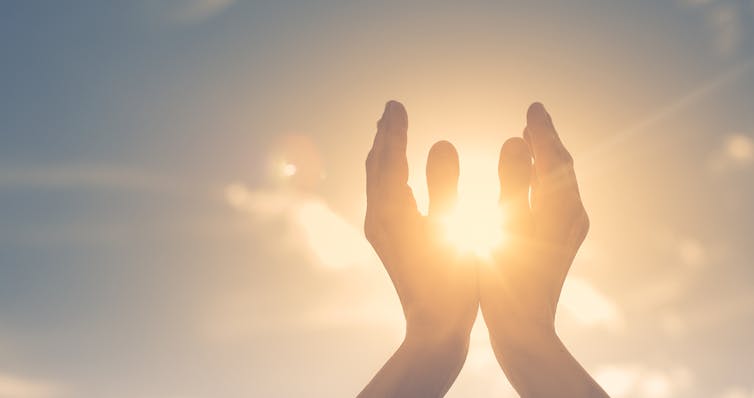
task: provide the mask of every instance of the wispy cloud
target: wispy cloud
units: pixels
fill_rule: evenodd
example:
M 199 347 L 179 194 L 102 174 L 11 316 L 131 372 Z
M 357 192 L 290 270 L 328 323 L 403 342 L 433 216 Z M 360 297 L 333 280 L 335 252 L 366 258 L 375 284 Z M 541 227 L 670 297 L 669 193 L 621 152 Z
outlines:
M 7 398 L 55 398 L 64 396 L 64 391 L 60 386 L 53 383 L 30 379 L 2 373 L 0 373 L 0 397 Z
M 559 307 L 566 311 L 568 315 L 582 325 L 590 327 L 595 326 L 601 326 L 611 330 L 619 330 L 623 328 L 625 324 L 624 316 L 622 312 L 615 302 L 599 291 L 586 279 L 574 276 L 570 276 L 565 282 L 560 300 Z
M 737 169 L 747 168 L 754 165 L 754 137 L 748 134 L 738 133 L 732 133 L 725 136 L 717 149 L 712 152 L 708 160 L 709 169 L 714 172 L 720 172 L 729 171 Z
M 712 42 L 716 51 L 720 54 L 726 56 L 734 54 L 737 50 L 743 46 L 744 42 L 751 33 L 750 28 L 745 22 L 748 14 L 754 13 L 754 6 L 748 6 L 744 2 L 725 0 L 681 0 L 681 4 L 699 9 L 705 22 L 709 29 L 712 36 Z
M 331 209 L 325 202 L 315 196 L 299 194 L 293 190 L 251 190 L 241 183 L 228 184 L 225 191 L 227 203 L 234 208 L 259 218 L 282 217 L 292 224 L 303 237 L 307 247 L 315 257 L 319 264 L 332 268 L 343 268 L 353 266 L 378 263 L 376 256 L 364 238 L 360 228 L 357 228 Z
M 723 392 L 718 398 L 754 398 L 754 388 L 735 387 L 731 387 L 731 388 Z
M 594 374 L 595 380 L 614 398 L 639 396 L 649 398 L 666 398 L 683 396 L 693 385 L 694 379 L 692 374 L 686 367 L 673 367 L 669 369 L 657 369 L 637 364 L 617 364 L 600 367 Z
M 742 42 L 744 35 L 744 30 L 740 12 L 738 5 L 730 4 L 721 4 L 709 13 L 707 18 L 714 31 L 716 36 L 715 41 L 716 49 L 722 54 L 729 55 L 735 52 Z

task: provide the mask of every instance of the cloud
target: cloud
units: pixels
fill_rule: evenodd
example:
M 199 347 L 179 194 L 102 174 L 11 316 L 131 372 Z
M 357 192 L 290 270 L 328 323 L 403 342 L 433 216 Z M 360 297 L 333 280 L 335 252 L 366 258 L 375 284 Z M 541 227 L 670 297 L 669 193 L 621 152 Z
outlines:
M 322 264 L 340 268 L 348 266 L 378 263 L 376 256 L 358 229 L 357 229 L 331 210 L 324 202 L 316 200 L 311 200 L 301 203 L 297 210 L 296 218 L 311 248 Z
M 288 227 L 287 235 L 273 237 L 277 242 L 284 245 L 291 244 L 294 249 L 303 250 L 320 270 L 341 271 L 327 274 L 333 284 L 329 293 L 305 301 L 292 312 L 277 310 L 274 303 L 257 289 L 251 288 L 241 280 L 239 286 L 225 289 L 207 301 L 205 309 L 200 312 L 199 325 L 213 343 L 233 344 L 245 341 L 251 336 L 283 330 L 326 329 L 368 325 L 372 329 L 379 327 L 383 337 L 391 336 L 400 340 L 404 321 L 398 300 L 378 259 L 364 237 L 360 229 L 335 212 L 319 197 L 285 187 L 265 189 L 252 189 L 240 182 L 227 184 L 224 190 L 224 201 L 230 207 L 257 223 L 284 221 Z M 349 278 L 348 284 L 337 283 L 338 278 Z M 340 299 L 347 294 L 348 300 Z
M 331 209 L 320 199 L 314 196 L 297 194 L 295 191 L 282 189 L 272 190 L 252 190 L 241 183 L 232 183 L 225 188 L 225 198 L 228 205 L 235 209 L 259 219 L 285 218 L 303 238 L 304 245 L 310 252 L 317 263 L 331 269 L 344 269 L 349 267 L 374 264 L 374 269 L 381 269 L 379 260 L 363 236 L 360 229 L 355 227 Z M 611 330 L 621 330 L 625 324 L 624 315 L 617 305 L 608 297 L 593 287 L 590 281 L 572 275 L 566 281 L 560 301 L 560 308 L 579 324 L 588 327 L 604 327 Z
M 54 398 L 63 396 L 63 390 L 58 386 L 48 382 L 28 379 L 6 374 L 0 374 L 0 397 L 7 398 Z
M 749 136 L 741 134 L 731 134 L 725 138 L 725 154 L 733 161 L 743 164 L 750 165 L 754 160 L 754 140 Z
M 621 310 L 612 300 L 594 288 L 590 282 L 582 278 L 575 276 L 569 276 L 565 282 L 559 303 L 559 308 L 567 311 L 570 316 L 582 325 L 589 326 L 601 326 L 613 330 L 621 330 L 625 325 L 625 320 Z
M 617 398 L 629 396 L 637 382 L 639 375 L 639 370 L 635 367 L 616 366 L 612 365 L 598 369 L 594 374 L 595 380 L 608 392 L 611 397 Z
M 668 398 L 678 396 L 688 391 L 693 383 L 693 377 L 690 371 L 684 367 L 676 367 L 669 369 L 654 369 L 636 364 L 605 365 L 594 372 L 594 378 L 606 391 L 611 397 L 616 398 L 639 396 L 649 398 Z
M 715 32 L 716 36 L 715 41 L 716 48 L 722 55 L 729 55 L 739 48 L 744 36 L 744 29 L 739 10 L 737 6 L 730 4 L 721 4 L 711 11 L 707 17 Z
M 732 387 L 721 394 L 718 398 L 754 398 L 754 389 L 749 389 L 741 387 Z
M 719 54 L 726 56 L 734 54 L 738 49 L 742 47 L 750 32 L 748 27 L 745 22 L 745 15 L 747 11 L 743 3 L 726 0 L 683 0 L 679 2 L 684 5 L 699 9 L 707 25 L 713 36 L 712 40 L 715 48 Z
M 225 187 L 225 198 L 227 203 L 236 210 L 242 211 L 260 217 L 268 218 L 271 217 L 277 217 L 292 209 L 300 201 L 293 195 L 281 190 L 277 191 L 251 190 L 241 183 L 232 183 Z
M 662 226 L 658 226 L 654 232 L 654 236 L 656 247 L 662 252 L 674 258 L 674 264 L 686 266 L 688 270 L 695 269 L 701 270 L 704 266 L 714 261 L 719 261 L 725 258 L 729 255 L 729 250 L 724 242 L 707 239 L 702 240 L 697 237 L 681 233 L 672 228 Z
M 725 136 L 719 147 L 714 150 L 710 155 L 708 161 L 708 169 L 713 172 L 717 173 L 750 168 L 754 163 L 754 138 L 747 134 L 737 133 L 733 133 Z
M 361 229 L 354 226 L 334 211 L 322 200 L 314 196 L 300 194 L 292 190 L 251 190 L 241 183 L 234 183 L 227 186 L 225 190 L 226 201 L 231 207 L 259 218 L 283 217 L 289 221 L 304 239 L 307 247 L 315 257 L 318 263 L 327 267 L 339 269 L 354 266 L 379 263 L 378 259 L 362 234 Z

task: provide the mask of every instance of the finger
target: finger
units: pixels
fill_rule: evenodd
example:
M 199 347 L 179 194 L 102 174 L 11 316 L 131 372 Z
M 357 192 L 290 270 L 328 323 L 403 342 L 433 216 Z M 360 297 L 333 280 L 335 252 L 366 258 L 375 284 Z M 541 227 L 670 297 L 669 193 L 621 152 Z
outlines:
M 369 152 L 365 163 L 366 175 L 366 184 L 367 206 L 364 225 L 364 232 L 369 242 L 376 248 L 379 246 L 378 241 L 382 235 L 379 223 L 380 204 L 382 203 L 380 196 L 380 166 L 384 144 L 384 133 L 380 128 L 380 121 L 378 120 L 377 125 L 378 129 L 373 141 L 373 144 Z M 387 106 L 383 114 L 387 111 Z
M 571 162 L 570 155 L 563 145 L 554 127 L 551 117 L 542 104 L 535 102 L 529 108 L 527 112 L 527 124 L 525 132 L 525 136 L 532 148 L 535 161 L 540 163 L 536 166 L 539 171 L 548 172 L 553 169 L 566 165 Z
M 426 173 L 429 197 L 429 217 L 440 217 L 450 212 L 456 201 L 457 197 L 457 187 L 459 176 L 459 160 L 457 152 L 454 146 L 449 141 L 439 141 L 432 146 L 429 152 L 426 169 Z
M 381 134 L 379 167 L 378 169 L 381 206 L 389 213 L 388 217 L 395 215 L 417 214 L 416 205 L 411 191 L 407 184 L 408 176 L 408 164 L 406 154 L 408 121 L 406 111 L 402 104 L 396 101 L 389 101 L 386 105 L 385 111 L 378 124 L 378 135 Z
M 383 147 L 384 147 L 384 133 L 379 127 L 379 121 L 377 122 L 378 129 L 374 139 L 372 147 L 369 152 L 365 163 L 366 173 L 367 208 L 374 207 L 378 202 L 379 188 L 380 178 L 379 173 Z
M 378 123 L 378 129 L 384 136 L 384 142 L 382 154 L 382 158 L 383 166 L 381 170 L 384 172 L 382 180 L 384 185 L 391 186 L 398 186 L 406 183 L 408 176 L 408 166 L 406 156 L 408 119 L 406 111 L 402 104 L 396 101 L 389 101 L 386 105 L 384 114 Z
M 507 140 L 501 148 L 498 167 L 498 172 L 500 183 L 500 203 L 505 212 L 505 228 L 513 235 L 527 235 L 532 229 L 531 216 L 528 199 L 529 190 L 532 174 L 532 162 L 528 146 L 523 139 L 516 137 Z
M 578 196 L 578 191 L 576 185 L 575 175 L 573 171 L 573 159 L 562 143 L 555 129 L 551 117 L 541 103 L 532 103 L 527 112 L 527 125 L 523 135 L 533 151 L 534 159 L 534 165 L 539 185 L 538 190 L 555 191 L 562 195 L 564 190 L 572 196 Z

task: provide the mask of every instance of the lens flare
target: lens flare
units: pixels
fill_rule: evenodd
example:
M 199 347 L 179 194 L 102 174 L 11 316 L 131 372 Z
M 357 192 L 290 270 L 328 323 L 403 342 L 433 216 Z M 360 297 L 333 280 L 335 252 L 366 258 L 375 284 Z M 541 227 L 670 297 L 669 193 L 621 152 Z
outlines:
M 489 204 L 485 201 L 469 199 L 465 201 L 461 200 L 455 210 L 444 218 L 445 237 L 460 251 L 466 253 L 471 253 L 484 258 L 490 258 L 493 249 L 499 246 L 504 242 L 503 226 L 503 212 L 496 202 Z
M 468 157 L 464 158 L 464 152 L 461 153 L 461 174 L 458 187 L 458 197 L 456 205 L 453 211 L 444 218 L 445 237 L 459 250 L 466 253 L 471 253 L 484 258 L 490 258 L 493 249 L 504 243 L 505 239 L 503 230 L 504 210 L 498 205 L 499 189 L 497 174 L 497 160 L 496 156 L 479 151 L 470 150 Z
M 282 172 L 283 176 L 287 177 L 291 177 L 295 175 L 296 174 L 298 170 L 296 165 L 291 163 L 285 163 L 282 168 Z

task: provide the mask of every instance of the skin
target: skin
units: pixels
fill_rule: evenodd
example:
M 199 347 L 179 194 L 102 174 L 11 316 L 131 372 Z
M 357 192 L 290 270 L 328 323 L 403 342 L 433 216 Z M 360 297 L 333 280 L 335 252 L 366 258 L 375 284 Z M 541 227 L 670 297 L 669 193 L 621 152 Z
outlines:
M 509 241 L 495 252 L 493 263 L 481 265 L 479 272 L 480 303 L 484 319 L 489 329 L 492 346 L 498 361 L 512 385 L 522 397 L 606 397 L 607 395 L 571 355 L 557 336 L 554 325 L 556 309 L 564 281 L 574 258 L 588 231 L 589 221 L 580 197 L 571 156 L 560 140 L 550 116 L 540 103 L 531 104 L 527 114 L 527 125 L 522 138 L 512 138 L 505 142 L 501 150 L 498 170 L 501 186 L 500 204 L 509 216 L 504 229 Z M 531 205 L 528 197 L 531 190 Z
M 550 116 L 541 104 L 535 103 L 528 109 L 524 138 L 512 138 L 505 142 L 500 152 L 499 173 L 501 186 L 500 203 L 508 216 L 506 224 L 501 226 L 510 238 L 494 254 L 489 264 L 461 256 L 441 238 L 439 223 L 455 202 L 459 169 L 457 150 L 449 143 L 441 140 L 431 148 L 427 164 L 427 175 L 430 203 L 428 217 L 418 212 L 411 190 L 407 185 L 408 173 L 406 150 L 408 121 L 404 106 L 391 100 L 377 124 L 378 130 L 367 160 L 367 209 L 365 233 L 384 265 L 397 291 L 406 319 L 406 334 L 402 344 L 361 393 L 358 397 L 441 397 L 446 393 L 459 373 L 468 351 L 469 336 L 479 305 L 489 330 L 492 346 L 501 368 L 521 397 L 607 397 L 605 393 L 570 354 L 558 338 L 554 326 L 555 313 L 562 286 L 573 259 L 588 230 L 588 219 L 580 198 L 571 156 L 560 141 Z
M 437 224 L 455 202 L 458 173 L 458 156 L 452 145 L 442 141 L 435 144 L 429 154 L 427 165 L 428 187 L 430 198 L 429 214 L 425 217 L 419 213 L 411 190 L 407 185 L 408 169 L 406 156 L 407 128 L 407 116 L 404 107 L 399 103 L 392 101 L 387 103 L 383 116 L 377 123 L 378 131 L 366 162 L 367 176 L 367 212 L 365 222 L 365 234 L 382 261 L 397 291 L 406 320 L 406 336 L 400 347 L 358 397 L 442 397 L 451 386 L 462 366 L 468 350 L 469 335 L 478 310 L 478 293 L 476 269 L 444 242 Z

